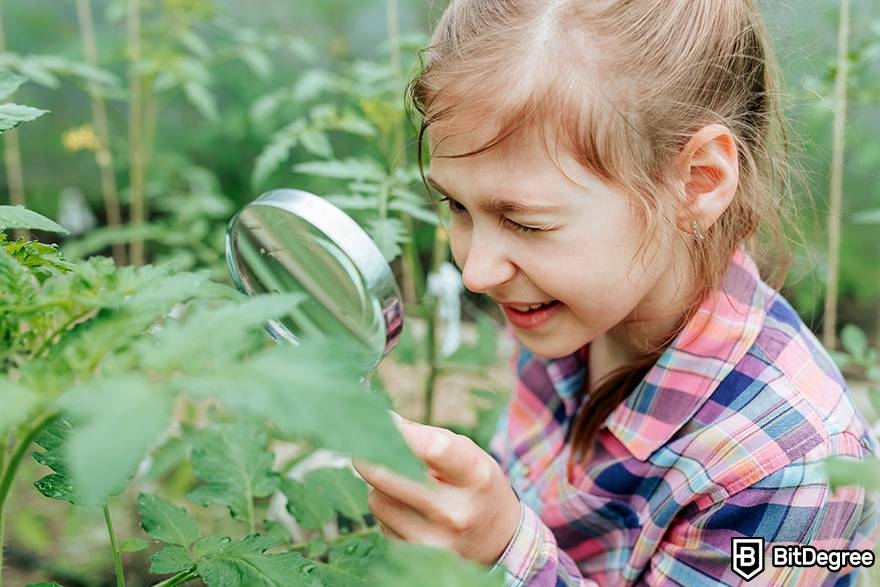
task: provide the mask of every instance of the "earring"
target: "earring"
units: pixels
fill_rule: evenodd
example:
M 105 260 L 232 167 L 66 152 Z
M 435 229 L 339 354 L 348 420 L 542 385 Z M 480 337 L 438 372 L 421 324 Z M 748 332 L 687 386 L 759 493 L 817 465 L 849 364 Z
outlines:
M 696 240 L 700 242 L 705 242 L 705 236 L 701 231 L 696 221 L 692 219 L 691 226 L 693 234 Z

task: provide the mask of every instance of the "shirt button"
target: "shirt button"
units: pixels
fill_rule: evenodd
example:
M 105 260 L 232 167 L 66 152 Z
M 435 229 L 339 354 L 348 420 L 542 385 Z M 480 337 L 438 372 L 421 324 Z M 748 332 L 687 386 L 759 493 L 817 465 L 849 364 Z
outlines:
M 531 472 L 531 467 L 527 464 L 522 462 L 519 466 L 520 474 L 524 477 L 529 477 L 529 476 Z

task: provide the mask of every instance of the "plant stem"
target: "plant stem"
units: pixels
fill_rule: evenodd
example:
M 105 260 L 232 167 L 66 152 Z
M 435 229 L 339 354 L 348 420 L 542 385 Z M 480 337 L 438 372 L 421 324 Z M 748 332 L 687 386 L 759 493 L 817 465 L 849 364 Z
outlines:
M 828 222 L 828 266 L 826 278 L 827 289 L 825 301 L 823 324 L 823 345 L 830 350 L 836 347 L 836 339 L 839 259 L 840 254 L 842 191 L 846 110 L 846 85 L 848 73 L 849 7 L 849 0 L 841 0 L 838 39 L 837 68 L 835 83 L 835 109 L 833 127 L 833 154 L 831 170 L 829 211 Z
M 114 567 L 117 583 L 117 587 L 125 587 L 124 573 L 122 566 L 120 553 L 117 546 L 116 538 L 111 516 L 108 502 L 105 501 L 103 508 L 104 517 L 110 540 L 111 547 L 113 552 L 114 563 Z
M 109 147 L 109 125 L 104 101 L 95 82 L 90 81 L 88 85 L 94 129 L 98 140 L 95 156 L 100 172 L 101 184 L 107 218 L 107 224 L 112 227 L 119 227 L 122 223 L 121 213 L 115 174 L 114 175 L 112 153 Z M 77 0 L 77 12 L 86 62 L 94 67 L 98 65 L 97 52 L 90 0 Z M 123 243 L 113 243 L 111 252 L 118 266 L 126 263 L 126 252 Z
M 145 182 L 145 159 L 143 139 L 143 77 L 138 64 L 141 57 L 140 28 L 140 0 L 127 0 L 127 32 L 128 38 L 127 55 L 129 63 L 129 127 L 130 197 L 131 201 L 130 222 L 133 226 L 141 226 L 146 218 L 146 206 L 144 190 Z M 144 239 L 136 239 L 131 242 L 130 260 L 133 265 L 138 266 L 144 264 Z
M 58 415 L 54 411 L 40 417 L 32 427 L 26 431 L 22 438 L 15 448 L 0 479 L 0 522 L 2 518 L 3 507 L 8 496 L 15 475 L 20 462 L 36 435 Z
M 0 478 L 0 585 L 2 585 L 3 546 L 5 515 L 5 503 L 10 491 L 16 473 L 21 460 L 34 438 L 56 415 L 54 412 L 41 416 L 32 427 L 26 431 L 7 462 L 5 460 L 8 439 L 4 436 L 0 452 L 0 470 L 2 474 Z
M 198 578 L 198 572 L 194 567 L 185 571 L 183 571 L 161 582 L 154 585 L 153 587 L 174 587 L 178 585 L 181 585 L 197 578 Z
M 4 520 L 2 514 L 3 507 L 0 503 L 0 585 L 3 585 L 2 576 L 3 565 L 4 545 L 5 545 Z M 4 433 L 2 440 L 2 444 L 0 444 L 0 475 L 4 472 L 5 459 L 8 439 Z
M 10 202 L 13 205 L 25 205 L 25 197 L 23 179 L 23 170 L 20 145 L 18 139 L 17 130 L 13 129 L 4 133 L 3 139 L 5 144 L 4 157 Z M 6 52 L 6 46 L 2 13 L 2 0 L 0 0 L 0 53 Z M 13 232 L 13 239 L 26 237 L 27 232 L 16 228 Z

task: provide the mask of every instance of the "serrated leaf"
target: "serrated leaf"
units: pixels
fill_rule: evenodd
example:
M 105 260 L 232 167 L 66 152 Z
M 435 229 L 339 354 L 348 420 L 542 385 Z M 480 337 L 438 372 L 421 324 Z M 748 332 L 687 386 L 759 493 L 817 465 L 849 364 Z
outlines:
M 851 324 L 847 324 L 842 328 L 840 336 L 840 341 L 845 350 L 853 356 L 857 360 L 861 360 L 866 357 L 869 343 L 866 334 L 861 329 L 856 326 Z
M 123 540 L 117 549 L 121 552 L 139 552 L 147 549 L 150 545 L 149 541 L 141 538 L 131 537 Z
M 0 104 L 0 133 L 16 127 L 22 123 L 34 120 L 47 113 L 49 111 L 12 103 Z
M 186 30 L 179 38 L 182 44 L 192 53 L 198 57 L 205 60 L 211 59 L 213 57 L 213 53 L 208 44 L 199 36 L 191 30 Z
M 167 425 L 170 415 L 172 397 L 166 388 L 134 375 L 123 375 L 93 382 L 72 389 L 60 398 L 58 404 L 63 411 L 71 415 L 78 424 L 71 430 L 67 453 L 72 481 L 84 503 L 99 505 L 109 496 L 122 492 L 139 463 Z
M 214 96 L 206 86 L 195 82 L 188 82 L 183 85 L 184 93 L 192 105 L 209 121 L 214 122 L 219 119 L 219 110 Z
M 4 70 L 0 70 L 0 100 L 6 99 L 11 95 L 26 81 L 25 78 Z
M 324 70 L 313 69 L 306 72 L 294 86 L 293 95 L 294 100 L 299 101 L 307 101 L 316 98 L 322 93 L 326 91 L 332 91 L 335 87 L 334 77 Z
M 373 218 L 368 223 L 366 229 L 382 253 L 386 261 L 390 263 L 399 256 L 402 252 L 400 245 L 408 240 L 406 230 L 398 218 Z
M 21 206 L 8 206 L 4 205 L 0 207 L 0 230 L 17 229 L 28 229 L 39 230 L 56 233 L 69 234 L 69 231 L 48 218 Z
M 194 563 L 186 549 L 179 545 L 173 544 L 166 546 L 151 557 L 150 573 L 167 574 L 177 573 L 184 571 L 193 567 Z
M 405 200 L 395 199 L 389 205 L 389 209 L 405 213 L 414 218 L 433 225 L 439 225 L 440 221 L 439 217 L 435 211 L 431 209 L 425 208 Z
M 155 372 L 167 372 L 196 373 L 239 358 L 245 353 L 254 349 L 254 338 L 248 338 L 245 333 L 252 332 L 260 342 L 264 339 L 259 329 L 270 319 L 283 317 L 297 307 L 305 298 L 305 294 L 260 295 L 236 304 L 228 304 L 216 308 L 198 307 L 183 320 L 167 322 L 160 332 L 136 345 L 132 351 L 140 357 L 140 363 Z
M 268 496 L 278 488 L 280 481 L 279 475 L 272 471 L 274 456 L 266 448 L 267 437 L 265 431 L 252 423 L 241 422 L 232 424 L 217 425 L 195 432 L 192 450 L 192 463 L 194 474 L 206 483 L 192 491 L 188 496 L 192 500 L 203 505 L 218 504 L 228 506 L 234 519 L 253 523 L 253 502 L 255 498 Z
M 318 161 L 305 162 L 294 165 L 293 170 L 299 173 L 329 178 L 364 181 L 368 180 L 378 182 L 382 181 L 388 176 L 379 163 L 371 159 L 359 159 L 349 158 L 344 160 Z
M 324 495 L 328 500 L 333 509 L 350 519 L 365 525 L 363 516 L 370 511 L 367 502 L 367 487 L 363 480 L 354 476 L 348 468 L 321 468 L 307 473 L 303 480 L 309 492 Z
M 164 498 L 152 494 L 140 493 L 138 497 L 138 509 L 141 520 L 141 526 L 148 535 L 155 539 L 160 540 L 168 544 L 178 545 L 187 548 L 199 538 L 199 529 L 196 522 L 185 508 L 177 506 Z
M 287 436 L 308 439 L 316 446 L 345 452 L 385 466 L 413 479 L 424 479 L 425 469 L 421 461 L 414 456 L 400 435 L 388 412 L 388 405 L 380 396 L 370 393 L 358 380 L 362 373 L 356 351 L 343 341 L 334 340 L 325 342 L 305 342 L 297 347 L 279 346 L 254 358 L 246 364 L 221 365 L 214 372 L 180 379 L 177 384 L 196 397 L 212 397 L 220 399 L 227 408 L 253 414 L 271 421 Z M 326 409 L 333 405 L 344 406 L 344 411 Z
M 68 501 L 74 504 L 82 503 L 77 497 L 73 486 L 70 482 L 68 477 L 55 473 L 44 476 L 33 484 L 39 492 L 47 498 Z
M 389 541 L 387 553 L 381 566 L 376 566 L 370 576 L 370 584 L 385 587 L 410 587 L 414 585 L 429 585 L 433 587 L 460 587 L 464 585 L 471 587 L 501 587 L 504 583 L 504 576 L 500 569 L 491 574 L 484 568 L 472 562 L 464 560 L 449 550 L 441 550 L 400 541 Z
M 265 531 L 264 534 L 268 537 L 276 540 L 280 543 L 290 542 L 291 538 L 291 534 L 284 524 L 273 520 L 263 520 L 263 526 Z
M 271 77 L 272 73 L 272 65 L 270 60 L 264 52 L 253 46 L 247 46 L 242 49 L 240 53 L 241 58 L 248 66 L 254 74 L 261 79 L 265 80 Z
M 325 495 L 308 490 L 303 483 L 290 479 L 284 479 L 281 486 L 284 493 L 288 497 L 287 509 L 290 513 L 302 527 L 315 530 L 319 530 L 334 517 L 334 508 Z
M 331 158 L 333 154 L 332 146 L 326 134 L 321 130 L 313 128 L 306 128 L 299 134 L 299 139 L 301 144 L 309 153 L 320 157 Z
M 208 536 L 196 541 L 193 547 L 193 554 L 196 559 L 198 559 L 204 556 L 220 552 L 233 541 L 229 537 L 215 536 Z
M 371 569 L 382 560 L 386 553 L 388 541 L 377 532 L 364 535 L 343 538 L 334 543 L 330 548 L 328 554 L 328 563 L 358 577 L 367 577 Z
M 198 574 L 209 587 L 237 587 L 243 585 L 251 587 L 286 587 L 315 586 L 317 577 L 317 565 L 295 552 L 270 555 L 264 554 L 267 549 L 278 543 L 274 540 L 253 534 L 229 544 L 221 551 L 203 556 L 198 562 Z
M 255 162 L 254 170 L 252 174 L 252 186 L 260 186 L 290 155 L 290 151 L 298 142 L 298 134 L 288 127 L 274 134 L 270 142 L 258 156 Z

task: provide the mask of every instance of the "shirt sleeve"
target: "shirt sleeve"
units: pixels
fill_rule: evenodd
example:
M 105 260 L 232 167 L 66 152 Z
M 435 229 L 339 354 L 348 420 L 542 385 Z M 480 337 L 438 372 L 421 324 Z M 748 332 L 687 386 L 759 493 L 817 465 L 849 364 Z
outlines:
M 492 571 L 499 567 L 504 568 L 505 578 L 505 587 L 594 587 L 598 584 L 591 580 L 583 578 L 575 562 L 562 550 L 558 548 L 554 535 L 533 510 L 521 501 L 520 521 L 511 541 L 502 555 L 493 567 Z
M 764 547 L 764 570 L 748 582 L 748 586 L 853 585 L 857 574 L 852 567 L 834 570 L 817 566 L 807 567 L 773 566 L 772 551 L 773 545 L 809 545 L 820 550 L 871 550 L 875 544 L 878 512 L 874 496 L 855 486 L 840 487 L 832 492 L 821 462 L 800 459 L 764 479 L 713 505 L 685 516 L 667 532 L 652 559 L 640 584 L 652 586 L 686 585 L 690 587 L 747 584 L 731 567 L 732 537 L 762 538 Z

